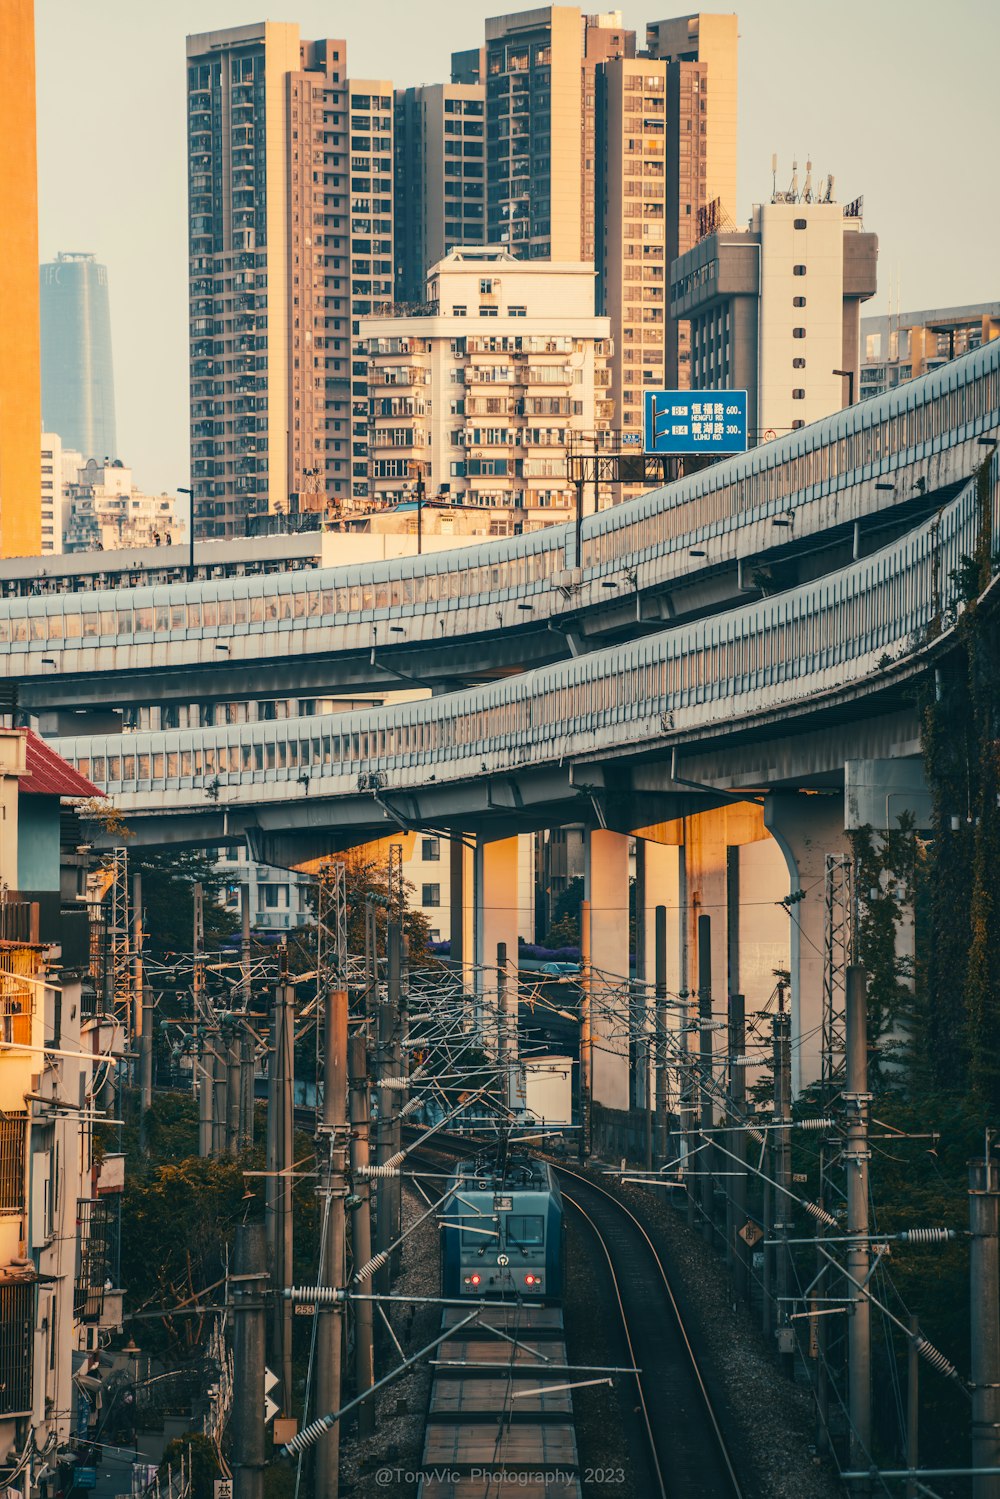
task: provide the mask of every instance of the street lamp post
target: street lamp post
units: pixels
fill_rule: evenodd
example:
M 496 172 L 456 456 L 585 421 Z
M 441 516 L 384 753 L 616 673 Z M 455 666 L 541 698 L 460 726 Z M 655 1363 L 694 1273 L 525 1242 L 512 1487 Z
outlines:
M 849 394 L 848 405 L 854 405 L 855 374 L 853 370 L 835 369 L 831 373 L 848 379 L 849 385 Z
M 186 494 L 190 499 L 189 514 L 189 553 L 188 580 L 193 582 L 195 563 L 195 538 L 193 492 L 192 488 L 177 487 L 177 494 Z

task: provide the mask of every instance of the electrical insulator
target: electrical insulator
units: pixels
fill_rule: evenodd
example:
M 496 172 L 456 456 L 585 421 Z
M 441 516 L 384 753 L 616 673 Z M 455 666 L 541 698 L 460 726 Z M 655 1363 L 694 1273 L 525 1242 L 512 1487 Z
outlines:
M 915 1228 L 900 1232 L 899 1239 L 909 1244 L 927 1245 L 951 1242 L 955 1237 L 954 1231 L 942 1228 Z
M 313 1422 L 293 1437 L 281 1450 L 281 1455 L 286 1457 L 295 1456 L 307 1449 L 335 1423 L 327 1418 L 323 1418 Z
M 957 1378 L 957 1371 L 945 1355 L 927 1340 L 921 1337 L 916 1339 L 916 1347 L 919 1355 L 926 1359 L 931 1366 L 938 1372 L 950 1378 Z
M 835 1122 L 827 1118 L 807 1118 L 795 1122 L 795 1127 L 799 1129 L 811 1131 L 816 1131 L 829 1129 L 835 1127 Z
M 335 1288 L 322 1286 L 301 1286 L 284 1288 L 284 1298 L 296 1303 L 300 1303 L 324 1305 L 334 1305 L 343 1299 L 343 1293 Z
M 801 1204 L 804 1210 L 820 1223 L 832 1227 L 838 1227 L 837 1220 L 829 1213 L 819 1205 L 803 1199 Z
M 357 1270 L 352 1278 L 354 1284 L 360 1284 L 371 1278 L 375 1272 L 388 1263 L 390 1256 L 387 1251 L 379 1251 Z

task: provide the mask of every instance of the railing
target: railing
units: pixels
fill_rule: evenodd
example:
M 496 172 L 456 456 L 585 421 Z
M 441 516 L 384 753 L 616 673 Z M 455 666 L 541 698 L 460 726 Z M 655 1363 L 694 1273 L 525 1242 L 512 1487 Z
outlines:
M 962 603 L 962 559 L 975 555 L 985 520 L 1000 534 L 1000 487 L 995 459 L 984 518 L 975 479 L 936 517 L 876 554 L 788 593 L 555 666 L 527 672 L 486 687 L 383 709 L 251 725 L 55 742 L 59 752 L 131 807 L 147 809 L 154 800 L 165 810 L 204 806 L 206 785 L 221 806 L 314 795 L 317 778 L 330 795 L 357 794 L 360 789 L 412 786 L 549 763 L 606 746 L 668 741 L 678 732 L 703 730 L 802 705 L 819 696 L 866 683 L 906 657 L 914 657 L 934 632 L 947 627 Z
M 33 1337 L 35 1318 L 36 1288 L 34 1281 L 0 1280 L 0 1417 L 30 1413 L 32 1406 Z
M 77 1200 L 77 1219 L 78 1262 L 74 1285 L 74 1318 L 83 1321 L 98 1321 L 103 1310 L 105 1287 L 109 1279 L 114 1286 L 118 1278 L 120 1200 L 117 1196 Z
M 0 1120 L 0 1215 L 22 1215 L 25 1208 L 26 1147 L 28 1122 L 27 1113 L 7 1112 Z
M 640 567 L 660 583 L 733 559 L 761 543 L 753 529 L 794 512 L 796 540 L 883 510 L 887 500 L 875 488 L 900 482 L 894 505 L 920 492 L 917 480 L 929 490 L 964 481 L 984 456 L 976 438 L 1000 426 L 1000 339 L 928 375 L 809 427 L 591 517 L 583 522 L 582 586 L 597 590 L 603 580 Z M 370 645 L 371 605 L 349 586 L 354 569 L 336 568 L 280 577 L 245 577 L 165 590 L 142 589 L 0 602 L 0 653 L 8 655 L 10 673 L 40 674 L 77 668 L 75 653 L 100 644 L 145 645 L 206 638 L 203 660 L 219 665 L 214 629 L 226 628 L 235 654 L 273 654 L 274 642 L 245 639 L 241 624 L 295 617 L 324 618 L 332 628 L 365 630 Z M 552 616 L 567 606 L 564 596 L 550 586 L 551 575 L 574 565 L 574 527 L 556 526 L 535 535 L 366 566 L 366 596 L 384 595 L 386 608 L 399 608 L 411 621 L 412 630 L 436 634 L 438 609 L 470 609 L 486 601 L 509 607 L 509 623 L 524 623 L 512 594 L 536 599 L 538 610 Z M 708 555 L 703 565 L 692 561 L 693 550 Z M 207 618 L 209 601 L 216 612 L 214 622 Z
M 36 981 L 40 966 L 37 953 L 32 947 L 0 946 L 0 1042 L 30 1047 L 32 1036 L 32 1024 L 35 1007 Z

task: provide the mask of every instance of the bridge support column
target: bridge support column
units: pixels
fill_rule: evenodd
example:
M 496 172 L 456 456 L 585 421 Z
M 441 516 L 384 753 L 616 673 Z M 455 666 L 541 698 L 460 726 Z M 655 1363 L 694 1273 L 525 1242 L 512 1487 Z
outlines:
M 490 841 L 477 837 L 473 862 L 474 876 L 474 991 L 476 998 L 474 1027 L 487 1054 L 496 1055 L 498 1045 L 497 974 L 497 946 L 505 944 L 507 963 L 506 989 L 508 1008 L 517 1015 L 519 911 L 519 840 L 516 836 Z
M 591 938 L 593 1057 L 593 1101 L 607 1108 L 625 1111 L 629 1106 L 629 1006 L 630 984 L 629 898 L 629 835 L 597 829 L 588 832 L 586 847 L 585 897 L 591 904 Z
M 819 1079 L 822 1073 L 821 1047 L 825 956 L 825 866 L 827 854 L 845 855 L 850 852 L 844 825 L 844 803 L 842 793 L 810 794 L 779 792 L 765 798 L 764 822 L 784 854 L 790 880 L 790 967 L 792 1019 L 792 1081 L 795 1094 Z
M 685 984 L 685 909 L 683 897 L 683 850 L 679 843 L 670 844 L 636 838 L 636 913 L 637 917 L 636 974 L 639 1003 L 644 1005 L 643 1044 L 637 1050 L 635 1107 L 648 1108 L 655 1103 L 655 1045 L 656 909 L 662 906 L 666 913 L 666 984 L 668 997 L 665 1009 L 665 1023 L 669 1031 L 678 1032 L 681 1022 L 676 997 Z M 673 1050 L 669 1045 L 666 1049 L 666 1105 L 668 1114 L 677 1112 L 676 1067 L 672 1064 Z
M 471 840 L 456 833 L 449 842 L 450 875 L 449 882 L 449 913 L 450 963 L 455 972 L 461 975 L 464 992 L 468 995 L 474 992 L 473 978 L 475 949 L 473 888 L 474 884 L 474 861 Z

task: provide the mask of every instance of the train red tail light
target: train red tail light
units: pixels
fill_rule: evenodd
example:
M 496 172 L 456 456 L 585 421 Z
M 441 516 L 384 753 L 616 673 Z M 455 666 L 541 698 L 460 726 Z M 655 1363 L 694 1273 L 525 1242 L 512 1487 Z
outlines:
M 481 1278 L 479 1274 L 473 1274 L 470 1278 L 470 1283 L 474 1286 L 478 1286 L 481 1282 Z
M 525 1284 L 529 1286 L 533 1286 L 539 1283 L 539 1277 L 529 1273 L 525 1275 Z

